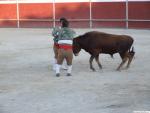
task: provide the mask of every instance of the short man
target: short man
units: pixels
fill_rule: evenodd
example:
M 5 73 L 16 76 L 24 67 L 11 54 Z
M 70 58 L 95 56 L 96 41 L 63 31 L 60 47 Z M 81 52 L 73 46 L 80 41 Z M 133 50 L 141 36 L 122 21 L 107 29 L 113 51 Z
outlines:
M 60 75 L 60 68 L 62 64 L 64 59 L 66 59 L 67 65 L 68 67 L 67 72 L 67 76 L 71 76 L 72 67 L 72 63 L 73 55 L 72 46 L 73 40 L 75 33 L 72 29 L 69 28 L 69 23 L 67 19 L 63 18 L 61 18 L 60 21 L 62 23 L 62 27 L 60 32 L 59 33 L 58 42 L 59 46 L 57 59 L 56 72 L 56 76 L 59 77 Z

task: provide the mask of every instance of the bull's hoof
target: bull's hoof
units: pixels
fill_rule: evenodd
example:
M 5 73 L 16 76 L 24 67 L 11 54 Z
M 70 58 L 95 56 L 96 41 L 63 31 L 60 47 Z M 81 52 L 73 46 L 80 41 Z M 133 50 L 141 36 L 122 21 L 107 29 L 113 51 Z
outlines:
M 116 71 L 121 71 L 120 68 L 117 68 Z
M 99 69 L 102 69 L 102 65 L 99 65 Z
M 99 69 L 102 69 L 102 67 L 99 67 Z
M 130 68 L 128 67 L 130 66 L 126 66 L 126 69 Z
M 58 73 L 57 72 L 56 77 L 59 77 L 61 75 Z
M 90 69 L 94 72 L 96 71 L 94 68 Z

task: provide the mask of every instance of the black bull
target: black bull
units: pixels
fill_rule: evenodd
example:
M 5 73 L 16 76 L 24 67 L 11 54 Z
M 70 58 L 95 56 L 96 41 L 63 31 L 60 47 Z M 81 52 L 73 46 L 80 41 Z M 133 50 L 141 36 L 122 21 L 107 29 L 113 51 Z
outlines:
M 102 66 L 99 60 L 99 54 L 103 53 L 106 54 L 110 54 L 113 58 L 113 54 L 118 53 L 119 53 L 120 56 L 122 60 L 121 64 L 118 66 L 117 70 L 121 70 L 120 69 L 123 65 L 128 59 L 128 62 L 126 68 L 129 68 L 131 62 L 135 53 L 132 47 L 132 50 L 130 50 L 134 40 L 133 39 L 132 37 L 125 35 L 119 35 L 109 34 L 101 32 L 95 31 L 90 31 L 92 32 L 88 32 L 73 39 L 73 53 L 74 53 L 76 57 L 82 48 L 83 49 L 91 55 L 89 62 L 90 62 L 90 67 L 94 72 L 95 70 L 92 64 L 94 57 L 100 69 L 102 69 Z

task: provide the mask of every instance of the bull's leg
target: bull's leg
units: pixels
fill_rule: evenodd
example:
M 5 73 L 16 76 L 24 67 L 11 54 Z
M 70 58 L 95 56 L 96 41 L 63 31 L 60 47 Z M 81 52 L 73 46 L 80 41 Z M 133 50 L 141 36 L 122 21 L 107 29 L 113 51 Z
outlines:
M 99 55 L 95 57 L 95 59 L 100 69 L 102 69 L 102 66 L 99 60 Z
M 120 69 L 125 63 L 128 59 L 126 56 L 122 61 L 120 65 L 118 66 L 117 71 L 121 70 Z
M 129 52 L 128 56 L 129 60 L 127 65 L 126 68 L 129 68 L 133 58 L 135 53 L 133 52 Z
M 120 55 L 122 59 L 122 61 L 120 65 L 118 66 L 117 71 L 119 71 L 121 67 L 125 64 L 128 59 L 128 56 L 127 58 L 126 53 L 121 54 L 120 52 Z
M 95 70 L 95 69 L 92 64 L 94 57 L 95 56 L 91 56 L 89 61 L 90 65 L 90 70 L 91 68 L 94 72 Z

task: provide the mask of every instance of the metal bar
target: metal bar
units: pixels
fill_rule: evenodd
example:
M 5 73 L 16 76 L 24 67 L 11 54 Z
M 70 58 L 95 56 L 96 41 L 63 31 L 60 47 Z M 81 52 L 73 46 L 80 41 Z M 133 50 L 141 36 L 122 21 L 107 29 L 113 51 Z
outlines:
M 126 21 L 126 19 L 91 19 L 94 21 Z M 142 22 L 150 22 L 150 20 L 146 20 L 142 19 L 144 20 L 140 19 L 141 20 L 137 19 L 128 19 L 128 21 L 135 21 L 139 22 L 137 21 Z
M 125 19 L 91 19 L 91 21 L 106 21 L 106 22 L 111 21 L 114 22 L 112 21 L 124 22 L 127 20 Z M 36 22 L 40 21 L 45 22 L 43 21 L 49 22 L 53 22 L 53 19 L 19 19 L 19 21 L 38 21 Z M 133 21 L 140 22 L 150 22 L 150 20 L 146 20 L 142 19 L 144 20 L 140 19 L 142 20 L 136 19 L 128 19 L 128 21 L 132 21 L 135 22 Z M 67 19 L 70 21 L 75 21 L 76 22 L 81 21 L 85 22 L 83 21 L 90 21 L 90 19 Z M 17 21 L 17 19 L 0 19 L 0 21 L 6 21 L 4 20 L 9 21 Z M 59 19 L 55 19 L 55 21 L 59 21 Z
M 91 19 L 94 21 L 107 21 L 105 22 L 112 21 L 118 21 L 119 22 L 126 21 L 126 19 Z
M 21 27 L 20 26 L 19 17 L 19 5 L 18 0 L 16 0 L 17 10 L 16 8 L 17 12 L 16 10 L 17 16 L 17 28 Z
M 48 22 L 52 22 L 53 20 L 54 19 L 49 20 L 51 19 L 20 19 L 20 21 L 40 21 L 44 22 L 44 21 Z
M 67 19 L 70 21 L 90 21 L 90 19 Z M 92 20 L 92 19 L 91 18 L 91 20 Z
M 53 0 L 53 27 L 57 26 L 56 25 L 55 22 L 56 16 L 55 12 L 56 14 L 55 7 L 55 0 Z
M 150 20 L 145 20 L 139 19 L 141 20 L 135 19 L 128 19 L 128 21 L 132 21 L 139 22 L 150 22 Z
M 92 2 L 93 1 L 89 0 L 90 4 L 89 2 L 90 8 L 90 28 L 92 28 Z
M 128 0 L 126 0 L 126 29 L 128 29 Z

